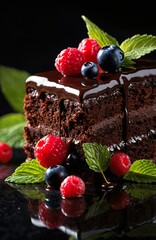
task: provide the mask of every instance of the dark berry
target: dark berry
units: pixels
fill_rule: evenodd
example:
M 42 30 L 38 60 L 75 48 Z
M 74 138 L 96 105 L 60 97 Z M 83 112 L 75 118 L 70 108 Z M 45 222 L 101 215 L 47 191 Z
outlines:
M 65 167 L 61 165 L 54 165 L 56 166 L 52 166 L 48 168 L 47 169 L 45 173 L 45 181 L 47 184 L 47 185 L 52 187 L 56 189 L 59 189 L 61 183 L 68 175 L 68 173 Z
M 98 74 L 98 65 L 96 63 L 92 62 L 86 62 L 82 65 L 81 70 L 82 77 L 83 76 L 86 78 L 92 79 L 96 77 Z
M 124 52 L 118 46 L 114 45 L 108 45 L 110 46 L 105 46 L 99 50 L 98 54 L 97 55 L 97 60 L 99 65 L 104 71 L 111 72 L 117 72 L 121 65 L 122 65 L 124 58 Z
M 113 154 L 110 160 L 110 168 L 111 172 L 117 176 L 119 176 L 119 177 L 124 175 L 129 169 L 131 165 L 131 161 L 129 156 L 126 154 L 122 152 L 117 152 L 119 153 L 114 153 L 114 156 Z
M 11 146 L 6 143 L 2 142 L 0 142 L 0 161 L 1 163 L 5 163 L 9 162 L 12 158 L 13 154 L 13 150 L 12 150 Z
M 70 153 L 67 158 L 66 160 L 66 164 L 70 166 L 72 168 L 76 168 L 80 166 L 81 159 L 80 158 L 77 152 L 75 151 L 71 153 Z

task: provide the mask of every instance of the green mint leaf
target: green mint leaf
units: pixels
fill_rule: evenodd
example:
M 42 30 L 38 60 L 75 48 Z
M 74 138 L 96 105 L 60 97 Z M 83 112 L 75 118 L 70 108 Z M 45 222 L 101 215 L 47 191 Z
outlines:
M 13 109 L 18 112 L 23 112 L 23 100 L 25 93 L 25 81 L 26 79 L 30 74 L 24 71 L 18 70 L 17 69 L 3 66 L 0 66 L 0 82 L 1 90 L 5 97 L 8 102 Z
M 132 164 L 128 172 L 125 174 L 124 179 L 127 180 L 133 181 L 141 183 L 155 183 L 156 181 L 156 164 L 151 161 L 152 160 L 140 159 L 142 160 L 137 160 L 134 162 Z
M 142 184 L 134 183 L 136 184 L 132 183 L 134 184 L 129 184 L 125 189 L 125 191 L 131 195 L 133 197 L 137 199 L 144 200 L 142 199 L 147 199 L 155 195 L 156 193 L 156 185 L 154 184 L 149 184 L 145 183 L 147 184 L 140 183 Z
M 86 23 L 86 27 L 88 31 L 88 35 L 89 37 L 94 39 L 99 43 L 101 47 L 106 46 L 112 44 L 119 46 L 119 44 L 117 40 L 113 37 L 102 30 L 95 24 L 86 17 L 83 15 L 81 16 L 85 23 Z
M 8 143 L 11 147 L 18 148 L 22 148 L 25 143 L 23 131 L 24 126 L 26 125 L 26 121 L 23 114 L 19 113 L 9 113 L 11 114 L 2 115 L 4 116 L 0 117 L 0 141 Z
M 124 61 L 122 65 L 122 68 L 126 68 L 129 69 L 127 68 L 131 69 L 135 69 L 135 61 L 131 60 L 127 57 L 126 58 L 125 56 Z
M 88 32 L 88 36 L 91 38 L 95 39 L 99 43 L 101 47 L 106 46 L 112 44 L 119 46 L 123 51 L 125 56 L 124 61 L 122 65 L 122 68 L 126 68 L 135 69 L 135 60 L 155 50 L 156 50 L 156 36 L 144 34 L 142 35 L 138 34 L 133 36 L 134 37 L 129 38 L 124 41 L 119 45 L 119 42 L 113 37 L 99 28 L 99 27 L 82 14 L 82 18 L 86 24 L 86 27 Z
M 111 154 L 108 150 L 107 147 L 100 144 L 94 143 L 83 143 L 83 145 L 82 145 L 85 157 L 85 159 L 90 169 L 91 169 L 96 172 L 99 172 L 103 174 L 104 171 L 108 168 L 109 164 L 109 162 Z
M 15 170 L 12 175 L 6 178 L 5 181 L 8 182 L 20 184 L 27 184 L 31 183 L 31 184 L 35 183 L 39 183 L 44 181 L 45 170 L 47 169 L 40 165 L 37 159 L 32 159 L 32 160 L 24 162 L 18 167 Z
M 123 66 L 127 64 L 127 61 L 134 60 L 139 58 L 155 50 L 156 50 L 156 36 L 149 35 L 145 34 L 143 35 L 137 34 L 132 37 L 125 40 L 125 41 L 121 43 L 120 47 L 124 52 L 125 56 L 125 60 L 123 64 Z

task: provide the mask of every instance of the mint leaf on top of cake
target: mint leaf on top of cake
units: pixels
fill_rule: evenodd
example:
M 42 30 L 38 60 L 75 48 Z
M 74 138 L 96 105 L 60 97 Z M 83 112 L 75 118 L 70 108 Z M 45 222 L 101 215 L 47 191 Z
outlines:
M 156 36 L 144 34 L 143 35 L 137 34 L 125 40 L 120 44 L 119 43 L 116 38 L 113 37 L 99 28 L 98 26 L 86 17 L 87 16 L 82 15 L 82 19 L 85 21 L 88 32 L 89 37 L 94 39 L 99 43 L 101 47 L 108 46 L 112 44 L 117 46 L 120 47 L 123 52 L 124 52 L 125 58 L 122 65 L 123 68 L 135 68 L 135 62 L 134 60 L 138 59 L 147 54 L 155 50 L 156 50 Z

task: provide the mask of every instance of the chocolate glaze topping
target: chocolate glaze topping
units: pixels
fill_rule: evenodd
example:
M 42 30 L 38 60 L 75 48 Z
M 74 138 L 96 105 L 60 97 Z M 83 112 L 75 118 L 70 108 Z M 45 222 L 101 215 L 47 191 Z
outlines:
M 156 74 L 156 61 L 143 61 L 146 67 L 138 67 L 134 70 L 130 70 L 119 73 L 115 73 L 113 74 L 109 73 L 99 74 L 97 78 L 93 80 L 94 79 L 86 79 L 82 77 L 75 77 L 62 76 L 58 71 L 54 70 L 47 72 L 37 74 L 29 77 L 26 81 L 26 88 L 30 87 L 36 89 L 39 95 L 44 92 L 51 94 L 57 95 L 59 101 L 65 99 L 69 99 L 77 101 L 81 103 L 86 99 L 93 97 L 98 97 L 98 96 L 115 88 L 123 88 L 126 97 L 127 87 L 133 82 L 142 81 L 148 77 L 154 78 Z
M 113 73 L 105 73 L 99 74 L 96 79 L 86 79 L 81 76 L 74 77 L 62 76 L 58 71 L 54 70 L 47 72 L 37 74 L 29 77 L 26 81 L 26 89 L 31 88 L 36 89 L 39 95 L 45 92 L 57 96 L 58 98 L 60 109 L 61 114 L 61 102 L 65 99 L 67 99 L 79 102 L 81 105 L 86 100 L 90 98 L 97 97 L 101 95 L 107 94 L 113 90 L 118 89 L 122 92 L 124 101 L 124 122 L 123 120 L 124 128 L 124 133 L 123 139 L 127 142 L 127 136 L 129 124 L 129 119 L 128 98 L 127 100 L 128 94 L 128 90 L 129 86 L 135 82 L 135 84 L 146 81 L 147 78 L 153 82 L 153 87 L 156 87 L 156 61 L 152 60 L 139 60 L 136 65 L 136 70 L 129 70 L 112 74 Z

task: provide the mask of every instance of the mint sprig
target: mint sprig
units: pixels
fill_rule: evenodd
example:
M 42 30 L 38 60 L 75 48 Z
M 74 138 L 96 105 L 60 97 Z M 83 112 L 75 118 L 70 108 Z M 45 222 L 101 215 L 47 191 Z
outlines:
M 45 168 L 42 166 L 40 164 L 37 159 L 32 159 L 32 160 L 24 162 L 18 167 L 15 170 L 12 174 L 12 175 L 6 178 L 5 181 L 6 182 L 8 182 L 20 184 L 28 184 L 39 183 L 44 182 L 44 179 L 46 168 Z
M 4 96 L 7 101 L 14 111 L 14 113 L 12 113 L 6 114 L 0 117 L 0 141 L 8 143 L 11 147 L 16 148 L 23 148 L 23 146 L 25 142 L 23 129 L 26 124 L 26 121 L 24 115 L 24 106 L 25 86 L 25 82 L 26 78 L 30 75 L 28 72 L 16 69 L 11 67 L 1 66 L 0 67 L 0 89 Z
M 85 159 L 90 169 L 96 172 L 97 172 L 101 173 L 105 181 L 107 182 L 107 180 L 104 174 L 104 171 L 108 168 L 109 164 L 109 162 L 111 154 L 108 150 L 107 147 L 100 144 L 94 143 L 83 143 L 83 145 L 82 145 L 85 157 Z
M 95 24 L 88 19 L 88 18 L 83 15 L 82 14 L 82 19 L 85 21 L 88 32 L 88 36 L 91 38 L 96 39 L 98 43 L 99 43 L 101 47 L 111 44 L 113 44 L 119 46 L 119 44 L 117 40 L 113 37 L 107 33 L 105 32 L 101 29 Z
M 1 90 L 5 97 L 8 102 L 13 109 L 17 112 L 23 113 L 24 109 L 23 108 L 23 100 L 25 93 L 25 81 L 30 74 L 28 72 L 24 71 L 9 67 L 4 66 L 0 66 L 0 86 Z
M 156 183 L 156 164 L 154 163 L 150 160 L 144 159 L 140 159 L 142 160 L 137 160 L 134 162 L 132 164 L 128 172 L 125 174 L 124 179 L 127 180 L 128 180 L 141 183 Z
M 24 114 L 20 113 L 8 113 L 10 114 L 6 114 L 1 117 L 0 118 L 0 141 L 3 142 L 4 142 L 15 148 L 23 148 L 23 146 L 25 143 L 25 141 L 23 135 L 23 129 L 26 124 L 26 120 L 25 119 Z
M 143 35 L 137 34 L 132 37 L 127 39 L 123 42 L 121 43 L 120 48 L 124 51 L 126 59 L 131 60 L 137 59 L 155 50 L 156 50 L 156 36 L 149 35 L 145 34 Z
M 95 39 L 100 45 L 102 47 L 112 44 L 119 46 L 123 51 L 125 56 L 124 61 L 121 67 L 124 68 L 131 68 L 131 69 L 135 68 L 135 60 L 155 50 L 156 50 L 156 36 L 144 34 L 142 35 L 138 34 L 133 36 L 132 37 L 127 39 L 120 44 L 119 43 L 116 39 L 107 33 L 102 30 L 95 24 L 82 14 L 82 19 L 85 21 L 87 30 L 88 30 L 88 36 L 91 38 Z

